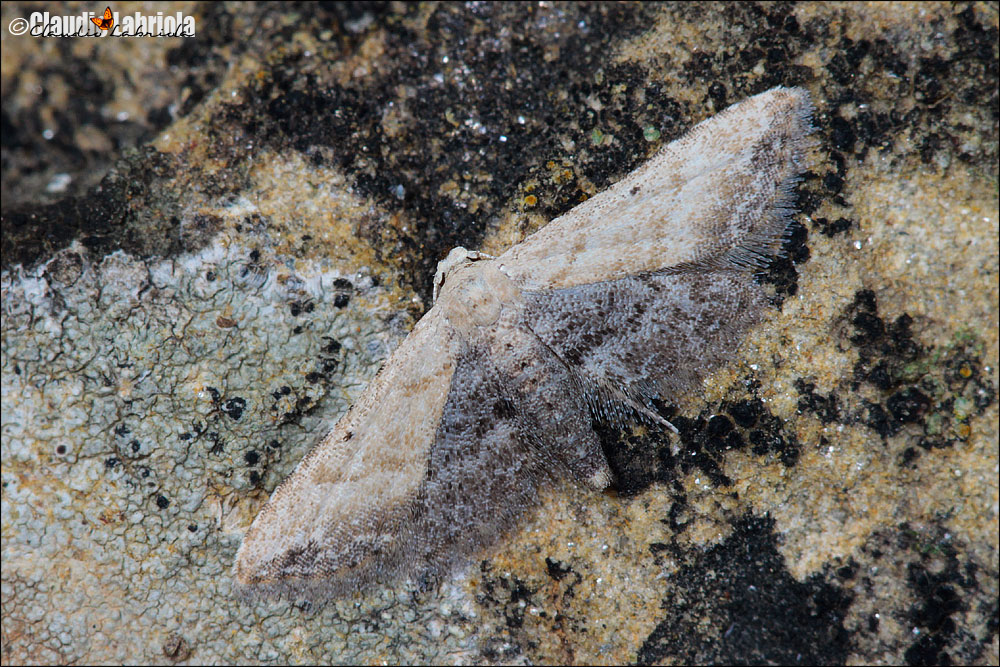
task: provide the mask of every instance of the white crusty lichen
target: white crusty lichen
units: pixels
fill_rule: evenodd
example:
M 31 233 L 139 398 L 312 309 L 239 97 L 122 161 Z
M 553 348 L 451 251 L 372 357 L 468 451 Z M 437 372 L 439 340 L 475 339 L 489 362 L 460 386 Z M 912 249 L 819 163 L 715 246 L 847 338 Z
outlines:
M 223 235 L 203 250 L 166 260 L 143 261 L 122 252 L 93 260 L 76 244 L 34 269 L 15 268 L 2 274 L 2 526 L 3 662 L 158 663 L 181 654 L 171 649 L 179 636 L 196 662 L 242 662 L 286 655 L 308 642 L 311 654 L 335 662 L 379 644 L 381 638 L 351 625 L 335 607 L 324 611 L 329 634 L 323 638 L 243 628 L 255 614 L 243 618 L 231 594 L 228 571 L 243 530 L 263 498 L 261 491 L 288 473 L 322 426 L 316 415 L 342 412 L 398 340 L 391 299 L 364 274 L 343 275 L 319 262 L 285 260 Z M 266 615 L 273 620 L 293 611 L 270 607 Z

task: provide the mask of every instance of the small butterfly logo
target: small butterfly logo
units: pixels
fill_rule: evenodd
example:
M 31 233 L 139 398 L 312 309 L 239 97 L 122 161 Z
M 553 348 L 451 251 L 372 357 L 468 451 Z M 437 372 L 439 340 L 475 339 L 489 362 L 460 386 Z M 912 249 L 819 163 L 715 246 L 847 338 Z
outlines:
M 97 25 L 102 30 L 110 30 L 114 24 L 114 19 L 110 7 L 106 7 L 102 18 L 92 17 L 91 21 Z

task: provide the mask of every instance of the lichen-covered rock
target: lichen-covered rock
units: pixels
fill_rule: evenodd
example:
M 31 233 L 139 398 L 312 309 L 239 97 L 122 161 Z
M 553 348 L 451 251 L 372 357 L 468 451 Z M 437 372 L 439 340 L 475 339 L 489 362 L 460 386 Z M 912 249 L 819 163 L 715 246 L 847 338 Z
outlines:
M 4 36 L 2 207 L 2 655 L 4 662 L 791 662 L 997 663 L 998 501 L 997 13 L 986 4 L 861 5 L 349 4 L 290 10 L 281 5 L 177 4 L 196 18 L 196 37 L 117 40 Z M 819 158 L 798 189 L 799 215 L 782 259 L 764 277 L 778 307 L 700 391 L 664 399 L 679 436 L 638 425 L 595 424 L 616 479 L 617 495 L 561 488 L 520 532 L 454 580 L 412 583 L 317 607 L 239 599 L 231 593 L 230 567 L 240 538 L 268 494 L 353 399 L 430 301 L 433 267 L 455 245 L 497 253 L 628 172 L 693 123 L 775 84 L 805 86 L 815 100 Z M 37 6 L 3 3 L 3 26 Z M 80 13 L 48 4 L 49 14 Z

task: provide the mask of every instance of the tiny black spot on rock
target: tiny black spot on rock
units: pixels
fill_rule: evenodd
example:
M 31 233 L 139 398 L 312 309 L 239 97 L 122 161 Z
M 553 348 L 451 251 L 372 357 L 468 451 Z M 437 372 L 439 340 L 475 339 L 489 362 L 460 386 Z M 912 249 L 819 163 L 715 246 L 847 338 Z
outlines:
M 757 399 L 728 403 L 723 407 L 739 427 L 748 428 L 755 424 L 759 415 L 763 414 L 764 408 L 763 403 Z
M 219 434 L 213 431 L 207 434 L 208 441 L 212 443 L 210 450 L 211 453 L 215 454 L 222 453 L 224 446 L 222 440 Z
M 560 561 L 556 561 L 548 557 L 546 559 L 546 564 L 548 575 L 553 579 L 557 581 L 563 579 L 568 573 L 572 572 L 572 568 L 568 565 Z
M 844 581 L 848 581 L 854 578 L 858 571 L 859 567 L 857 563 L 852 560 L 852 561 L 847 564 L 840 567 L 836 570 L 836 574 L 837 578 Z
M 236 421 L 240 419 L 246 407 L 246 400 L 240 397 L 234 397 L 226 401 L 221 405 L 220 409 L 232 419 Z
M 165 509 L 170 505 L 170 501 L 166 497 L 162 495 L 157 495 L 156 502 L 157 506 L 161 509 Z
M 818 394 L 814 383 L 804 381 L 800 378 L 795 381 L 795 387 L 801 395 L 798 404 L 799 413 L 810 412 L 816 415 L 824 425 L 838 420 L 840 413 L 839 403 L 836 397 L 832 394 L 825 396 Z
M 856 139 L 853 127 L 850 122 L 837 115 L 832 117 L 830 121 L 831 139 L 834 146 L 838 149 L 849 153 L 853 152 Z
M 244 458 L 246 463 L 251 466 L 257 464 L 259 460 L 259 455 L 256 451 L 252 450 L 244 453 Z
M 910 387 L 894 394 L 887 400 L 886 405 L 893 418 L 899 423 L 914 423 L 919 421 L 931 405 L 930 399 L 918 389 Z
M 825 218 L 814 218 L 815 224 L 819 227 L 822 234 L 828 237 L 832 237 L 847 231 L 854 225 L 849 219 L 841 217 L 832 222 Z M 831 175 L 837 178 L 843 183 L 839 176 Z
M 727 106 L 727 93 L 725 85 L 718 81 L 714 81 L 708 88 L 708 95 L 711 99 L 716 110 L 721 110 Z

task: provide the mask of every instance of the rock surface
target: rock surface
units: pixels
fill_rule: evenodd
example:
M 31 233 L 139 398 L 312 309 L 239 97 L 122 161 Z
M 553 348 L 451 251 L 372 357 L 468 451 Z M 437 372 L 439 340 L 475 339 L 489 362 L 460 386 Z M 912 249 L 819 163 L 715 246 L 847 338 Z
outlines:
M 924 5 L 348 4 L 298 6 L 171 3 L 156 10 L 195 16 L 195 38 L 92 39 L 4 35 L 2 197 L 2 656 L 5 663 L 417 662 L 506 663 L 998 663 L 998 569 L 998 18 L 995 4 Z M 680 437 L 649 427 L 596 424 L 618 479 L 613 493 L 558 488 L 524 529 L 447 581 L 410 583 L 322 606 L 234 598 L 229 568 L 243 532 L 270 492 L 346 407 L 429 304 L 433 266 L 455 245 L 496 253 L 631 170 L 662 144 L 733 102 L 776 85 L 804 85 L 814 96 L 819 147 L 799 191 L 799 215 L 784 256 L 763 278 L 775 286 L 775 309 L 698 395 L 664 397 Z M 32 3 L 4 3 L 2 26 L 37 9 Z M 79 13 L 49 4 L 50 15 Z

